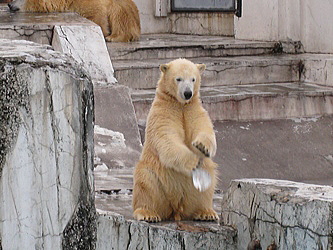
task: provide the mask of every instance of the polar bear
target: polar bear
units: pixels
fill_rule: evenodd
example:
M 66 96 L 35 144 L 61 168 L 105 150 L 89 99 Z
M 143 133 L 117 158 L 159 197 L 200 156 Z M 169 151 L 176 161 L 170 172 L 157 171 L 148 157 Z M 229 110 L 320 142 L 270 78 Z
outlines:
M 21 10 L 39 12 L 57 12 L 72 11 L 78 13 L 84 17 L 89 19 L 99 25 L 101 28 L 106 41 L 113 42 L 127 42 L 139 40 L 141 31 L 139 13 L 136 4 L 131 0 L 15 0 L 8 4 L 11 11 L 16 11 Z
M 216 183 L 216 165 L 211 158 L 216 154 L 216 140 L 213 125 L 206 110 L 202 107 L 199 93 L 202 73 L 207 67 L 203 64 L 195 64 L 185 59 L 178 59 L 160 66 L 161 76 L 158 82 L 155 98 L 148 115 L 146 129 L 144 147 L 139 161 L 134 169 L 133 208 L 133 215 L 135 219 L 151 222 L 157 222 L 163 220 L 218 220 L 218 216 L 212 207 L 213 195 Z M 208 189 L 202 192 L 196 189 L 192 180 L 192 172 L 198 165 L 208 172 L 212 180 Z

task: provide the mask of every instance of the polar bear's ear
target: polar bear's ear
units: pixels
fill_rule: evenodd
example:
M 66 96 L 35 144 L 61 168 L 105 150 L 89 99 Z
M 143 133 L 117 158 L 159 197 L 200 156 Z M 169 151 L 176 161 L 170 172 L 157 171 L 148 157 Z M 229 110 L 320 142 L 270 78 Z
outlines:
M 160 70 L 164 73 L 169 69 L 169 65 L 167 64 L 163 64 L 161 65 L 160 66 Z
M 196 64 L 197 67 L 201 75 L 203 73 L 206 68 L 206 65 L 204 64 Z

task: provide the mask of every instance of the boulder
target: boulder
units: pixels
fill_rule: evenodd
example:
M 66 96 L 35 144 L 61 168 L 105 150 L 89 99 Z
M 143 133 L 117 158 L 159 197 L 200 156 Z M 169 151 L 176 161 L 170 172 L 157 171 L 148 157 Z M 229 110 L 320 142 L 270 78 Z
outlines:
M 224 224 L 229 225 L 233 225 L 238 230 L 238 249 L 246 249 L 249 243 L 255 240 L 259 240 L 264 250 L 270 245 L 276 245 L 278 249 L 332 249 L 332 234 L 333 226 L 332 222 L 333 188 L 330 186 L 321 186 L 280 180 L 262 179 L 241 179 L 232 181 L 230 186 L 223 199 L 222 206 L 222 215 Z
M 94 204 L 93 161 L 93 124 L 94 114 L 92 81 L 73 58 L 52 50 L 49 45 L 41 45 L 26 41 L 0 40 L 0 205 L 0 239 L 3 249 L 94 249 L 96 237 L 96 213 Z

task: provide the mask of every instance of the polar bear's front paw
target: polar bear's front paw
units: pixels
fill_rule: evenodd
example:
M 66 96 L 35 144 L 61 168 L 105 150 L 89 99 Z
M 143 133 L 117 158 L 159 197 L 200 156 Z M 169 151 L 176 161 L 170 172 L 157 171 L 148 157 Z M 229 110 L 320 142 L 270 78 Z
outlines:
M 193 145 L 195 147 L 203 154 L 207 157 L 210 157 L 210 153 L 207 147 L 200 142 L 193 142 L 192 146 Z
M 192 142 L 192 145 L 201 153 L 206 157 L 212 157 L 215 155 L 216 151 L 216 143 L 215 136 L 211 136 L 203 134 L 199 134 L 196 139 Z
M 134 213 L 134 218 L 138 220 L 138 221 L 155 222 L 160 222 L 161 220 L 160 216 L 156 213 L 153 212 L 146 209 L 142 209 L 138 208 L 140 209 L 136 209 Z

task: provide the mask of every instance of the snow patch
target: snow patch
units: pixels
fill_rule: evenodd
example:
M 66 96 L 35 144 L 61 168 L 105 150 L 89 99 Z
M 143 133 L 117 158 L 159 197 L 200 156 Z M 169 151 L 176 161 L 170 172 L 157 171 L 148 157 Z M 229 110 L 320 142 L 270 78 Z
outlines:
M 102 165 L 98 165 L 93 169 L 96 171 L 108 171 L 108 168 L 106 164 L 104 163 L 100 164 Z
M 246 126 L 240 126 L 241 129 L 246 130 L 250 130 L 250 128 L 251 124 L 247 124 Z
M 105 128 L 100 127 L 99 125 L 95 125 L 94 128 L 94 133 L 100 135 L 107 136 L 111 138 L 111 145 L 123 148 L 126 148 L 125 139 L 123 134 L 119 132 L 110 130 Z M 100 146 L 104 146 L 103 145 L 99 144 Z
M 291 118 L 289 119 L 295 122 L 295 123 L 310 122 L 317 122 L 319 118 L 319 116 L 315 117 L 309 118 Z

